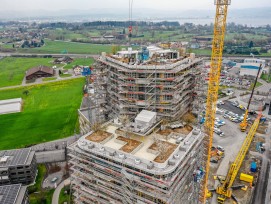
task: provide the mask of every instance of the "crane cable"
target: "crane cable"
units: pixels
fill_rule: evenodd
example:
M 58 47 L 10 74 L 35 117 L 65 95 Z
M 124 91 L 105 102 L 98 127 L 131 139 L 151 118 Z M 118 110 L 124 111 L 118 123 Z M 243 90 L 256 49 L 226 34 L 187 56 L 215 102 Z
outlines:
M 133 11 L 133 0 L 129 0 L 129 35 L 133 34 L 132 33 L 132 25 Z

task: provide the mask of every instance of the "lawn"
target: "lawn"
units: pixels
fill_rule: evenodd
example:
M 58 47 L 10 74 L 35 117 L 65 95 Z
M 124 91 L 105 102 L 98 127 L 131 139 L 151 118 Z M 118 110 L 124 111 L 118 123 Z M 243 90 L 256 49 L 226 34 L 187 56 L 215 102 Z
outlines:
M 84 83 L 84 78 L 77 78 L 77 79 L 54 82 L 48 84 L 36 85 L 14 89 L 4 90 L 0 91 L 0 100 L 22 97 L 24 102 L 23 106 L 23 110 L 21 113 L 17 113 L 4 115 L 0 115 L 0 126 L 1 128 L 0 133 L 1 137 L 0 150 L 5 149 L 21 148 L 30 145 L 67 137 L 73 135 L 78 126 L 77 119 L 78 117 L 77 110 L 80 106 L 82 98 L 82 87 Z M 29 96 L 23 95 L 24 90 L 29 90 Z
M 63 78 L 71 77 L 73 75 L 69 74 L 60 74 L 60 77 Z
M 66 203 L 64 202 L 69 203 L 70 198 L 69 200 L 69 194 L 70 186 L 67 186 L 65 187 L 61 190 L 59 198 L 59 202 L 57 203 L 62 204 Z M 65 195 L 65 190 L 67 192 Z
M 0 87 L 19 85 L 21 84 L 25 74 L 26 70 L 27 70 L 36 66 L 43 65 L 47 66 L 51 66 L 53 64 L 50 64 L 50 59 L 42 58 L 16 58 L 8 57 L 0 60 L 0 79 L 1 77 L 0 83 Z
M 266 74 L 262 74 L 261 76 L 261 80 L 262 79 L 270 83 L 271 81 L 271 75 Z
M 256 88 L 263 85 L 261 84 L 263 83 L 258 82 L 257 83 L 255 87 Z M 254 85 L 254 83 L 251 83 L 249 90 L 252 90 Z
M 78 59 L 74 59 L 74 61 L 72 63 L 68 64 L 63 68 L 65 69 L 70 69 L 77 65 L 88 66 L 92 65 L 94 63 L 94 59 L 92 58 L 76 58 Z
M 191 52 L 196 54 L 197 55 L 210 55 L 211 57 L 212 50 L 210 49 L 191 49 Z
M 77 54 L 101 54 L 101 52 L 105 52 L 110 53 L 112 52 L 112 46 L 110 45 L 97 44 L 81 43 L 68 42 L 60 41 L 45 40 L 45 45 L 41 47 L 37 48 L 22 48 L 16 49 L 19 51 L 17 52 L 30 53 L 37 53 L 60 54 L 62 53 L 67 54 L 72 54 L 70 53 Z M 12 48 L 12 47 L 11 43 L 10 45 L 6 46 L 6 48 Z
M 52 81 L 57 79 L 57 77 L 45 77 L 47 78 L 43 78 L 42 81 Z
M 29 196 L 30 202 L 30 204 L 39 204 L 46 201 L 46 204 L 50 204 L 51 203 L 54 190 L 55 189 L 47 189 L 45 190 L 41 188 L 43 180 L 46 174 L 46 168 L 44 164 L 40 164 L 39 166 L 38 164 L 38 174 L 35 183 L 35 185 L 31 186 L 28 187 Z M 34 193 L 35 192 L 37 193 Z

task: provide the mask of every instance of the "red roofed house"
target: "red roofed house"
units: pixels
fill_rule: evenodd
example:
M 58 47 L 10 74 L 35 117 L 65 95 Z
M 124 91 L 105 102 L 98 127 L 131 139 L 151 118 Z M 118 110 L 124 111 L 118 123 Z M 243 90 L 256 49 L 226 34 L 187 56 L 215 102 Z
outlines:
M 37 79 L 35 78 L 46 77 L 52 77 L 54 74 L 54 70 L 52 68 L 41 65 L 40 66 L 29 69 L 26 73 L 26 80 Z

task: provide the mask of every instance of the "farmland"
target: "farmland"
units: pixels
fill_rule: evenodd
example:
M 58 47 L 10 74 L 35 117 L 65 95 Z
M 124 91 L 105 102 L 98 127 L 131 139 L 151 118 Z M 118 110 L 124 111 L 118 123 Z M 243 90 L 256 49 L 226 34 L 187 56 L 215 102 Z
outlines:
M 17 50 L 18 52 L 29 53 L 36 53 L 59 54 L 64 53 L 62 54 L 67 54 L 71 53 L 76 54 L 99 54 L 102 52 L 111 52 L 112 48 L 111 47 L 113 46 L 109 45 L 104 45 L 84 43 L 77 43 L 71 42 L 59 41 L 45 40 L 45 45 L 41 47 L 33 48 L 20 48 Z M 9 44 L 4 47 L 6 48 L 12 48 L 12 44 Z
M 23 110 L 21 113 L 17 113 L 4 115 L 0 115 L 0 125 L 1 129 L 0 133 L 1 137 L 0 149 L 11 149 L 24 147 L 28 145 L 40 143 L 62 138 L 73 135 L 75 130 L 79 127 L 76 127 L 77 121 L 77 110 L 80 105 L 82 97 L 82 87 L 84 83 L 84 78 L 57 82 L 53 82 L 45 85 L 35 85 L 28 87 L 24 87 L 0 91 L 0 100 L 22 97 L 24 102 L 23 106 Z M 28 95 L 22 94 L 26 90 L 30 91 Z

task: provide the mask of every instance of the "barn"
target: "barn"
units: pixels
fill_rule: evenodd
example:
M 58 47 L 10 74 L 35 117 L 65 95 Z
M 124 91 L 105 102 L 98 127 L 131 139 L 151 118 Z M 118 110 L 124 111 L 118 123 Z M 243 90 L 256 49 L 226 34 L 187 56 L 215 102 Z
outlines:
M 37 79 L 35 78 L 46 77 L 52 77 L 54 74 L 54 70 L 52 68 L 41 65 L 40 66 L 29 69 L 26 73 L 26 80 Z

